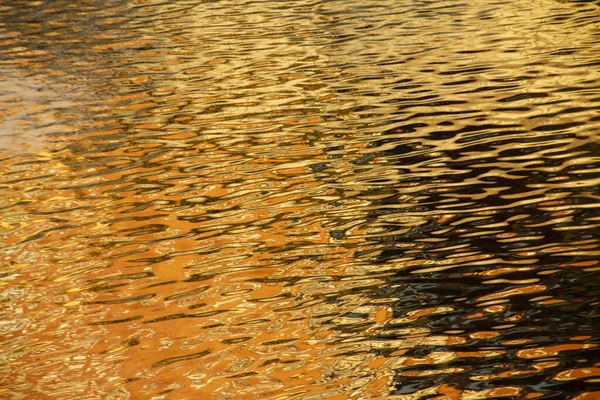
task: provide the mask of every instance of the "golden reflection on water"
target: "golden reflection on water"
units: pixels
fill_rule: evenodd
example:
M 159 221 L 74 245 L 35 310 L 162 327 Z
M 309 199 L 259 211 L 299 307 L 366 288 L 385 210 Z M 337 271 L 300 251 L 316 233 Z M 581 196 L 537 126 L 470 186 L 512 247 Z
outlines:
M 140 0 L 133 2 L 18 2 L 0 7 L 0 72 L 0 228 L 2 322 L 1 395 L 13 399 L 178 399 L 202 396 L 218 399 L 422 399 L 540 398 L 545 395 L 592 399 L 598 394 L 597 254 L 598 143 L 598 5 L 592 2 L 404 2 L 350 3 L 297 1 L 289 3 L 181 2 L 171 4 Z

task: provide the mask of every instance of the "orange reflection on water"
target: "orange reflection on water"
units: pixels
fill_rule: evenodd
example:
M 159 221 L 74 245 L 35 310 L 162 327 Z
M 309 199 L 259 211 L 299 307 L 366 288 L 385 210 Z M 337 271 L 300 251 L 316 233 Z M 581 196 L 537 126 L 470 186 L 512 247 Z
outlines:
M 568 351 L 586 349 L 597 347 L 597 345 L 593 344 L 564 344 L 562 345 L 551 346 L 543 347 L 533 348 L 521 350 L 516 353 L 518 357 L 523 358 L 530 359 L 534 359 L 555 356 L 561 352 Z
M 397 398 L 537 398 L 541 385 L 564 390 L 561 381 L 596 379 L 598 366 L 563 367 L 562 360 L 593 361 L 596 296 L 593 272 L 597 271 L 597 141 L 597 6 L 591 2 L 556 1 L 443 4 L 432 2 L 166 2 L 150 0 L 69 3 L 15 0 L 0 7 L 2 60 L 0 128 L 0 281 L 3 394 L 15 392 L 15 398 L 183 398 L 360 399 Z

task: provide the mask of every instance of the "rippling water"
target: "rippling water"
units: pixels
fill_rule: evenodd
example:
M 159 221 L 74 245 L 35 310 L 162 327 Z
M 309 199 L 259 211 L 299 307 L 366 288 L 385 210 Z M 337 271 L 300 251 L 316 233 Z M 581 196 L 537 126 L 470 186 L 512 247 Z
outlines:
M 150 0 L 14 1 L 0 4 L 0 287 L 1 310 L 0 397 L 11 399 L 360 399 L 600 399 L 600 213 L 600 2 L 579 0 L 501 1 L 166 1 Z

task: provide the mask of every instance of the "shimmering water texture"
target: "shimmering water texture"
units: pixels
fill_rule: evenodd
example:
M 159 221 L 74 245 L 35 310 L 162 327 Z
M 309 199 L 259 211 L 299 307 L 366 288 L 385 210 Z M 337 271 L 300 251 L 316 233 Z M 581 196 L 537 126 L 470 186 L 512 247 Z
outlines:
M 0 399 L 303 399 L 551 399 L 600 400 L 600 213 L 600 2 L 594 1 L 541 0 L 459 1 L 377 0 L 303 1 L 13 0 L 0 2 Z

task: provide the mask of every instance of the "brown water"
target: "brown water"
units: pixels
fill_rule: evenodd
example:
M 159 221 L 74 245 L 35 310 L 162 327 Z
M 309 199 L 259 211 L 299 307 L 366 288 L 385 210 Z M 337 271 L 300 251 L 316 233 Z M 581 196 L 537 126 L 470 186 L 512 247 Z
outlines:
M 600 212 L 600 3 L 596 1 L 239 1 L 13 1 L 0 3 L 0 299 L 0 398 L 15 399 L 526 399 L 600 399 Z

